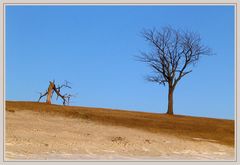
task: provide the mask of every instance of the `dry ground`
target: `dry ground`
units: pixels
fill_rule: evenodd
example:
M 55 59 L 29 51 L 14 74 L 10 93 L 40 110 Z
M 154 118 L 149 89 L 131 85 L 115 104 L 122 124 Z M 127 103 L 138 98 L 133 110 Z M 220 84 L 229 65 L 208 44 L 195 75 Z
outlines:
M 6 101 L 5 121 L 6 125 L 5 136 L 5 156 L 6 160 L 30 159 L 38 160 L 51 159 L 64 159 L 77 160 L 96 159 L 107 160 L 140 159 L 163 160 L 181 159 L 188 160 L 230 160 L 234 159 L 234 121 L 229 120 L 193 117 L 176 115 L 172 116 L 161 114 L 125 111 L 97 108 L 50 105 L 43 103 Z

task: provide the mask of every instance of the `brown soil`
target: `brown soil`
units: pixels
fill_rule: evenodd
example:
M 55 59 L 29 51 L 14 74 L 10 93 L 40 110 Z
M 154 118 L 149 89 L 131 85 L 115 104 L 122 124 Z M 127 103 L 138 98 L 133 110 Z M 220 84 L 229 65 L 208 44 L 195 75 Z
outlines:
M 78 107 L 70 106 L 50 105 L 43 103 L 6 101 L 6 137 L 5 141 L 6 149 L 5 157 L 8 159 L 104 159 L 140 158 L 144 157 L 158 159 L 233 159 L 234 155 L 234 120 L 229 120 L 175 115 L 171 115 L 130 111 L 116 110 L 100 108 Z

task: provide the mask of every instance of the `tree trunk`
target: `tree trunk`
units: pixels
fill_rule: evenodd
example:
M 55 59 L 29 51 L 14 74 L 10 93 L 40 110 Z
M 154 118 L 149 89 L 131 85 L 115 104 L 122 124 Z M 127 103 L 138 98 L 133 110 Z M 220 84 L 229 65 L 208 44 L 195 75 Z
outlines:
M 50 84 L 48 88 L 48 91 L 46 103 L 51 104 L 52 93 L 54 86 L 55 86 L 53 82 L 50 82 Z
M 174 88 L 170 86 L 169 85 L 168 99 L 168 109 L 167 114 L 173 115 L 173 94 Z

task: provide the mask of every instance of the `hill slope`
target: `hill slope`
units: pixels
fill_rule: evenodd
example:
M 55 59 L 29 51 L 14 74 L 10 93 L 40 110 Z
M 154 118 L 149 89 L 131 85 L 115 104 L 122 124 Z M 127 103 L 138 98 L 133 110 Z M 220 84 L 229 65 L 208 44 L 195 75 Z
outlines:
M 221 147 L 226 146 L 226 151 L 225 155 L 233 155 L 234 139 L 234 121 L 230 120 L 217 119 L 197 117 L 183 116 L 177 115 L 171 116 L 164 114 L 158 114 L 130 111 L 116 110 L 100 108 L 78 107 L 70 106 L 50 105 L 43 103 L 6 101 L 6 123 L 7 141 L 9 145 L 7 145 L 6 149 L 12 152 L 17 149 L 13 147 L 13 141 L 16 141 L 16 137 L 26 133 L 31 134 L 28 136 L 34 139 L 36 133 L 44 134 L 43 139 L 51 139 L 50 134 L 55 131 L 54 137 L 63 135 L 60 130 L 68 132 L 65 136 L 80 136 L 81 132 L 83 136 L 94 135 L 96 136 L 93 141 L 99 141 L 95 145 L 99 144 L 104 145 L 110 144 L 106 149 L 113 147 L 113 145 L 124 153 L 132 149 L 131 153 L 136 153 L 136 155 L 149 156 L 150 150 L 153 155 L 161 151 L 174 155 L 175 150 L 180 147 L 185 152 L 176 151 L 176 153 L 189 154 L 190 149 L 185 149 L 190 147 L 192 151 L 197 152 L 208 153 L 209 149 L 213 153 L 221 153 Z M 83 137 L 79 137 L 81 141 L 76 137 L 76 143 L 81 146 L 84 143 L 90 142 L 91 138 L 89 137 L 83 141 Z M 155 140 L 155 145 L 149 148 L 144 147 L 145 153 L 137 152 L 138 147 L 153 144 Z M 130 135 L 135 136 L 142 138 L 143 144 L 138 144 L 139 140 L 136 139 L 131 141 Z M 163 151 L 161 149 L 167 141 L 172 141 L 172 143 L 166 144 L 168 148 Z M 65 122 L 69 122 L 75 128 L 68 127 Z M 99 137 L 106 136 L 105 140 L 107 139 L 111 142 L 105 141 Z M 20 132 L 24 127 L 26 128 L 25 133 Z M 35 144 L 41 142 L 34 142 L 29 146 L 34 146 Z M 50 142 L 46 145 L 54 144 L 55 138 L 54 142 Z M 100 147 L 96 148 L 92 151 L 97 151 Z M 158 150 L 152 148 L 159 146 Z M 34 125 L 35 122 L 34 130 L 30 125 Z M 117 132 L 116 133 L 115 129 L 122 130 Z M 89 148 L 95 147 L 90 144 Z M 61 142 L 61 137 L 57 141 Z M 115 132 L 116 136 L 112 136 Z M 121 136 L 116 135 L 121 133 Z M 130 146 L 127 149 L 126 145 Z M 105 145 L 103 150 L 106 150 Z M 170 148 L 173 147 L 173 152 Z M 84 150 L 84 153 L 89 151 Z M 42 130 L 43 132 L 39 131 L 38 129 Z M 77 129 L 79 132 L 75 133 Z M 33 152 L 37 150 L 34 148 Z M 200 150 L 201 146 L 203 151 Z

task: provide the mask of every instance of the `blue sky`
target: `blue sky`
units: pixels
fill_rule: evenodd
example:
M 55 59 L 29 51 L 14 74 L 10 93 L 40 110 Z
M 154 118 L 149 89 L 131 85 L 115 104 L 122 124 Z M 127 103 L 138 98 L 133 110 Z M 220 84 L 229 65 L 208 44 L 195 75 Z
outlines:
M 61 83 L 65 80 L 71 81 L 73 89 L 68 91 L 77 95 L 72 101 L 71 105 L 111 108 L 161 113 L 165 113 L 167 109 L 167 87 L 148 82 L 143 78 L 152 71 L 147 65 L 135 60 L 135 56 L 139 55 L 140 51 L 146 51 L 150 48 L 140 33 L 145 28 L 159 28 L 170 25 L 175 28 L 187 29 L 198 32 L 201 36 L 204 44 L 212 48 L 216 55 L 202 58 L 189 75 L 181 80 L 175 90 L 174 97 L 174 110 L 176 114 L 234 119 L 234 6 L 229 6 L 6 6 L 6 100 L 25 100 L 36 101 L 39 96 L 38 92 L 47 90 L 49 80 L 55 79 L 56 83 Z M 54 100 L 53 103 L 61 103 Z

